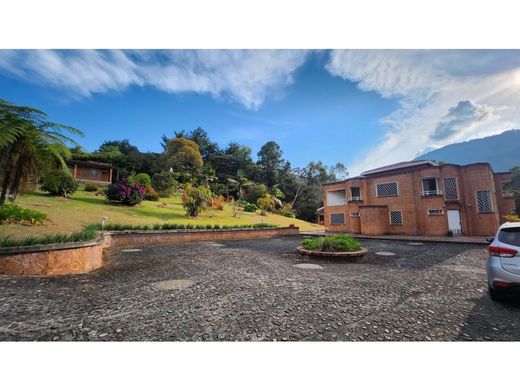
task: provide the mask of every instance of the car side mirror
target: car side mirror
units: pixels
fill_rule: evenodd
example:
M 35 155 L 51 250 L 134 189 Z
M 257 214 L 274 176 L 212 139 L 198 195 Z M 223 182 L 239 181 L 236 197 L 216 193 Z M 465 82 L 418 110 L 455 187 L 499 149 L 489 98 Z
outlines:
M 494 237 L 487 237 L 486 240 L 488 243 L 492 243 L 494 241 Z

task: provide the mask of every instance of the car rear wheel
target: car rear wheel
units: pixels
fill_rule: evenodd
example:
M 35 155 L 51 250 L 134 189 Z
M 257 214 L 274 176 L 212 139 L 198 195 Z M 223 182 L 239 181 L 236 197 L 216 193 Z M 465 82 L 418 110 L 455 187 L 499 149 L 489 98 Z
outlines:
M 488 286 L 488 289 L 490 297 L 493 301 L 499 302 L 504 301 L 505 297 L 504 291 L 498 290 L 496 288 L 492 288 Z

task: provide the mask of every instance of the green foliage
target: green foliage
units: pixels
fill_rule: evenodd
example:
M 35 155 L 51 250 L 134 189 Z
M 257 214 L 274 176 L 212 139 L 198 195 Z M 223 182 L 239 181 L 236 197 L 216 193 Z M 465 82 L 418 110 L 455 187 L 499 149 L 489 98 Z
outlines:
M 245 200 L 250 203 L 257 204 L 258 199 L 264 197 L 269 193 L 268 190 L 267 186 L 263 184 L 259 184 L 253 183 L 252 184 L 245 186 L 244 193 L 244 200 Z
M 56 234 L 37 237 L 30 237 L 19 240 L 14 240 L 7 237 L 0 238 L 0 247 L 12 247 L 25 246 L 42 245 L 60 243 L 88 241 L 95 239 L 97 235 L 97 226 L 93 225 L 89 225 L 84 229 L 80 231 L 69 234 Z
M 506 222 L 520 222 L 520 216 L 516 215 L 504 215 L 503 217 Z
M 258 209 L 258 207 L 254 204 L 248 203 L 247 202 L 245 206 L 243 206 L 244 211 L 254 213 L 252 212 L 256 212 Z
M 249 224 L 221 225 L 216 224 L 214 225 L 209 224 L 205 225 L 201 224 L 194 225 L 190 224 L 178 224 L 164 223 L 166 224 L 142 225 L 116 224 L 105 224 L 104 229 L 106 231 L 125 231 L 132 230 L 130 231 L 151 230 L 219 230 L 242 229 L 249 229 L 274 228 L 279 225 L 265 223 Z M 88 226 L 97 230 L 101 230 L 101 224 L 93 224 Z
M 174 174 L 168 171 L 161 171 L 153 176 L 152 184 L 153 182 L 153 187 L 160 197 L 169 197 L 173 195 L 178 188 L 179 184 L 175 178 Z
M 277 213 L 285 217 L 291 218 L 295 218 L 296 216 L 295 212 L 291 204 L 289 203 L 284 203 L 281 209 L 277 210 Z
M 140 173 L 129 177 L 128 180 L 130 184 L 140 184 L 146 187 L 151 186 L 152 182 L 151 178 L 150 177 L 147 173 Z
M 88 183 L 86 183 L 84 187 L 84 191 L 91 192 L 95 192 L 99 190 L 98 186 L 94 184 Z
M 62 196 L 67 197 L 77 191 L 79 185 L 78 184 L 68 170 L 58 169 L 47 171 L 42 178 L 41 190 L 50 193 L 51 195 Z
M 179 176 L 182 182 L 189 182 L 200 172 L 203 165 L 203 160 L 198 145 L 193 141 L 182 137 L 178 137 L 173 139 L 168 140 L 165 146 L 165 158 L 168 165 L 175 172 L 179 173 Z
M 275 201 L 270 197 L 266 196 L 258 199 L 257 202 L 258 207 L 262 210 L 268 212 L 274 212 L 275 210 Z
M 67 132 L 72 135 L 83 135 L 80 131 L 72 127 L 59 124 L 48 121 L 45 113 L 31 107 L 15 105 L 4 100 L 0 99 L 0 181 L 1 185 L 0 192 L 0 206 L 4 205 L 8 191 L 13 200 L 18 193 L 33 186 L 31 180 L 34 176 L 43 175 L 52 170 L 58 165 L 63 169 L 67 169 L 65 161 L 71 157 L 71 152 L 67 145 L 71 144 L 79 146 L 74 140 L 64 134 Z
M 196 217 L 204 210 L 208 207 L 208 203 L 212 200 L 212 195 L 210 190 L 208 186 L 203 186 L 195 187 L 190 184 L 185 185 L 184 192 L 181 198 L 184 207 L 186 211 L 188 216 L 192 217 Z
M 0 223 L 21 223 L 38 224 L 42 223 L 47 219 L 47 215 L 41 212 L 20 207 L 20 206 L 11 203 L 7 203 L 0 207 Z
M 339 235 L 311 238 L 309 238 L 302 240 L 301 245 L 306 249 L 311 250 L 315 250 L 327 252 L 347 252 L 360 250 L 361 246 L 359 242 L 351 237 L 343 234 L 337 234 Z

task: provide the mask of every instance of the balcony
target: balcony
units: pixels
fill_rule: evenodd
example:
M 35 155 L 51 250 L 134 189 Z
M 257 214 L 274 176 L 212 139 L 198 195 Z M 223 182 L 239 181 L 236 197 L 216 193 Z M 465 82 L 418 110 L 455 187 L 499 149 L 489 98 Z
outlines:
M 426 190 L 428 191 L 423 191 L 421 192 L 421 196 L 425 197 L 434 196 L 442 196 L 443 194 L 443 192 L 439 190 Z

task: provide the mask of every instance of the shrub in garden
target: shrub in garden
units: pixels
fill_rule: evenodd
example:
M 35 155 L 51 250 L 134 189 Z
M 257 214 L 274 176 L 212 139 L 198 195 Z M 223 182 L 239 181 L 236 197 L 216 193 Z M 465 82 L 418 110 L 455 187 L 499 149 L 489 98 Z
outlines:
M 225 198 L 221 195 L 212 198 L 210 204 L 211 202 L 211 208 L 218 210 L 223 210 L 224 208 Z
M 516 215 L 512 214 L 510 215 L 504 215 L 503 217 L 506 222 L 520 222 L 520 217 Z
M 95 185 L 90 183 L 86 183 L 84 187 L 84 191 L 91 192 L 97 192 L 99 190 L 98 186 Z
M 249 212 L 256 212 L 258 209 L 259 208 L 255 205 L 250 203 L 247 203 L 244 207 L 244 211 Z
M 283 216 L 291 218 L 295 218 L 295 211 L 290 203 L 284 203 L 281 209 L 277 210 L 277 213 Z
M 145 190 L 145 200 L 152 201 L 159 201 L 159 196 L 157 192 L 150 186 L 147 186 Z
M 338 234 L 338 235 L 322 237 L 304 239 L 300 244 L 306 249 L 311 250 L 315 250 L 327 252 L 343 252 L 356 251 L 360 249 L 361 247 L 360 243 L 352 237 L 342 234 Z
M 11 203 L 7 203 L 0 207 L 0 223 L 21 223 L 38 224 L 42 223 L 47 219 L 47 215 L 41 212 L 34 210 L 26 209 Z
M 274 212 L 276 208 L 276 205 L 274 199 L 266 196 L 267 197 L 262 197 L 257 200 L 257 204 L 260 209 L 267 212 Z
M 184 189 L 184 192 L 181 198 L 184 207 L 188 216 L 193 217 L 197 217 L 201 212 L 207 208 L 208 204 L 211 200 L 212 196 L 210 189 L 206 186 L 195 187 L 190 184 L 187 184 Z
M 129 177 L 129 182 L 132 184 L 140 184 L 146 187 L 152 185 L 152 181 L 149 175 L 145 173 L 139 173 L 137 174 Z
M 112 184 L 107 188 L 106 195 L 108 201 L 115 202 L 120 202 L 125 205 L 131 206 L 136 205 L 141 203 L 144 198 L 145 192 L 145 187 L 140 184 L 131 184 L 125 181 L 123 181 L 118 184 Z
M 78 190 L 78 183 L 74 179 L 72 175 L 68 171 L 61 169 L 55 169 L 57 170 L 52 170 L 44 175 L 42 178 L 41 190 L 50 193 L 51 195 L 62 196 L 67 197 L 73 193 Z
M 56 234 L 37 237 L 30 237 L 18 240 L 13 240 L 6 236 L 0 239 L 0 247 L 14 247 L 21 246 L 42 245 L 58 243 L 76 242 L 94 240 L 97 235 L 97 225 L 90 225 L 80 231 L 69 234 Z
M 156 173 L 153 177 L 152 184 L 153 182 L 153 187 L 160 197 L 170 197 L 174 194 L 177 189 L 179 185 L 178 181 L 175 179 L 175 175 L 173 173 L 166 171 Z

